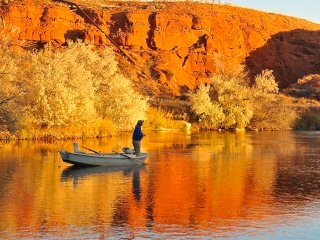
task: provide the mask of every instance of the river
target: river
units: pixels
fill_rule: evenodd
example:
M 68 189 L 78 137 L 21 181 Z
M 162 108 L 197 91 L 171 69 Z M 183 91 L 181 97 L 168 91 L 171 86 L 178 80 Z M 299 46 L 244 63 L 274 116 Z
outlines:
M 8 143 L 0 141 L 0 239 L 201 239 L 318 239 L 320 232 L 320 132 L 256 132 L 234 133 L 225 132 L 195 133 L 172 131 L 149 134 L 143 141 L 142 150 L 150 153 L 146 166 L 114 168 L 99 167 L 74 169 L 69 164 L 61 162 L 58 151 L 62 149 L 72 150 L 73 141 L 58 141 L 53 143 L 22 141 Z M 119 151 L 122 147 L 131 146 L 129 134 L 111 138 L 78 140 L 78 145 L 105 152 L 114 150 Z

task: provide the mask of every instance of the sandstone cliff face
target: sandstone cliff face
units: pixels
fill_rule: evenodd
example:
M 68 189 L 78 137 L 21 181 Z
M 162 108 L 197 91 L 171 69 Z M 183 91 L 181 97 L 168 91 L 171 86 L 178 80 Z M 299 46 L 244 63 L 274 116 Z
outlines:
M 7 33 L 11 35 L 14 42 L 27 48 L 40 47 L 49 42 L 54 46 L 58 47 L 65 44 L 68 39 L 74 40 L 78 38 L 90 40 L 98 46 L 108 45 L 114 48 L 108 39 L 85 15 L 89 16 L 106 34 L 113 41 L 129 54 L 136 63 L 131 65 L 123 59 L 118 58 L 123 68 L 142 73 L 138 75 L 144 83 L 150 86 L 152 93 L 160 95 L 164 92 L 180 95 L 202 83 L 210 81 L 210 76 L 219 71 L 236 71 L 238 65 L 243 64 L 252 76 L 266 68 L 273 69 L 280 86 L 285 87 L 306 75 L 320 73 L 320 25 L 303 20 L 290 17 L 229 6 L 214 4 L 186 3 L 119 3 L 113 2 L 96 8 L 81 6 L 86 15 L 79 11 L 70 11 L 70 5 L 56 1 L 48 1 L 25 0 L 21 1 L 12 1 L 7 5 L 1 6 L 0 17 Z

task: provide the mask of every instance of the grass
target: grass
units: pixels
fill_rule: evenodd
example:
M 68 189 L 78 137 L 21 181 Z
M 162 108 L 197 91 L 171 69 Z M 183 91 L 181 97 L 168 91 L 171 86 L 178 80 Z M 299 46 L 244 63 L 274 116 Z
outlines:
M 309 111 L 311 112 L 302 113 L 301 117 L 298 119 L 295 125 L 295 130 L 320 130 L 320 114 L 319 112 L 315 112 Z

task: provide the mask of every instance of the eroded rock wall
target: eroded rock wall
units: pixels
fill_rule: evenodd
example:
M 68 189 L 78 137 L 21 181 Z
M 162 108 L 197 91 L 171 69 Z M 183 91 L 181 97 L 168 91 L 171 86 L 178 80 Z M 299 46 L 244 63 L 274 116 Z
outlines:
M 202 83 L 211 81 L 210 77 L 220 71 L 237 71 L 239 65 L 243 64 L 252 75 L 259 73 L 264 68 L 274 69 L 275 75 L 281 86 L 285 87 L 303 76 L 320 72 L 320 25 L 303 20 L 286 16 L 223 5 L 194 3 L 132 3 L 110 2 L 109 4 L 96 7 L 80 6 L 83 10 L 105 33 L 109 37 L 132 57 L 139 68 L 132 66 L 126 66 L 134 71 L 143 71 L 147 77 L 150 84 L 156 84 L 163 86 L 169 92 L 175 95 L 180 95 Z M 74 40 L 78 38 L 91 41 L 98 46 L 112 45 L 105 35 L 80 11 L 70 11 L 70 5 L 53 1 L 22 0 L 24 1 L 12 1 L 7 5 L 1 6 L 2 33 L 10 34 L 15 42 L 26 47 L 41 46 L 49 42 L 56 47 L 65 44 L 68 39 Z M 120 64 L 126 64 L 125 60 Z M 161 90 L 156 94 L 161 94 Z

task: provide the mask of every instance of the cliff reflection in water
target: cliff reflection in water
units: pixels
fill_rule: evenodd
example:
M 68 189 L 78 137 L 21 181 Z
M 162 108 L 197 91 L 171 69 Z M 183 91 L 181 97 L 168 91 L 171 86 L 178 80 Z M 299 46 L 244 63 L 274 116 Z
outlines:
M 151 154 L 144 168 L 127 167 L 107 168 L 103 167 L 83 168 L 71 168 L 60 161 L 57 151 L 63 148 L 72 150 L 72 142 L 59 142 L 55 144 L 20 142 L 14 144 L 2 143 L 0 150 L 0 210 L 3 214 L 0 220 L 0 237 L 35 237 L 39 235 L 49 237 L 85 236 L 90 237 L 97 233 L 101 237 L 142 237 L 150 236 L 160 238 L 177 235 L 210 236 L 235 236 L 235 234 L 249 234 L 264 235 L 263 229 L 274 231 L 274 226 L 294 222 L 296 218 L 305 218 L 312 217 L 308 211 L 315 213 L 320 204 L 319 155 L 320 135 L 313 133 L 276 132 L 272 133 L 221 133 L 185 134 L 177 132 L 158 133 L 144 139 L 143 149 Z M 88 140 L 82 144 L 95 150 L 108 151 L 121 146 L 130 146 L 130 135 L 110 139 Z M 78 231 L 74 231 L 73 226 L 77 226 Z M 58 225 L 60 231 L 55 231 Z

